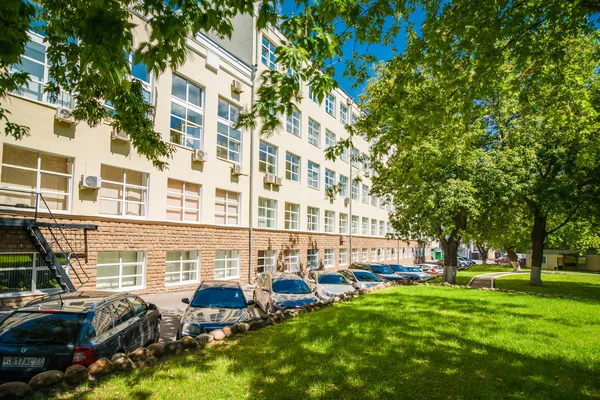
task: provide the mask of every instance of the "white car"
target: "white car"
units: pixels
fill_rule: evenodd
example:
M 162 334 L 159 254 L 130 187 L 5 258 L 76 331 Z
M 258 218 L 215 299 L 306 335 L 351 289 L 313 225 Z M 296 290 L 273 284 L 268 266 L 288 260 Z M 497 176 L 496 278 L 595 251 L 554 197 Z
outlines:
M 330 271 L 332 272 L 315 271 L 311 271 L 309 278 L 309 285 L 315 289 L 315 293 L 321 300 L 327 300 L 345 293 L 351 292 L 355 290 L 354 286 L 352 284 L 345 276 L 338 272 Z

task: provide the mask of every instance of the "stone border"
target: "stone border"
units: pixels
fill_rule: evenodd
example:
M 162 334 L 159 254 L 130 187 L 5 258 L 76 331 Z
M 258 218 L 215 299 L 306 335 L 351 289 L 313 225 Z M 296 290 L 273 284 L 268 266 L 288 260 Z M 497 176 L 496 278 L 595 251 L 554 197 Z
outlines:
M 126 373 L 132 370 L 150 367 L 156 364 L 159 358 L 181 354 L 183 352 L 194 352 L 214 345 L 238 334 L 244 334 L 250 331 L 259 330 L 267 326 L 279 324 L 300 314 L 318 311 L 333 304 L 352 300 L 366 294 L 392 286 L 417 285 L 411 281 L 389 281 L 370 288 L 357 290 L 340 295 L 326 301 L 320 301 L 306 305 L 300 308 L 281 310 L 263 317 L 259 317 L 199 335 L 195 338 L 186 336 L 179 340 L 166 343 L 154 343 L 146 347 L 141 347 L 128 354 L 116 353 L 110 358 L 101 358 L 86 367 L 82 365 L 70 365 L 65 372 L 54 370 L 50 370 L 39 373 L 30 379 L 29 383 L 17 382 L 11 382 L 0 385 L 0 399 L 24 399 L 30 396 L 49 395 L 55 395 L 61 392 L 75 388 L 85 382 L 96 383 L 101 379 L 120 373 Z

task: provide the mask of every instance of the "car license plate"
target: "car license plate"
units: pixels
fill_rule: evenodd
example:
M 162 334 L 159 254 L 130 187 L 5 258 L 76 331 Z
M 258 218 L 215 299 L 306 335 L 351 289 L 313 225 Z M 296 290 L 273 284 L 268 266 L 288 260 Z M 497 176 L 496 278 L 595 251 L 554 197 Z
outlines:
M 2 364 L 2 368 L 21 368 L 40 367 L 44 365 L 45 361 L 45 357 L 3 357 Z

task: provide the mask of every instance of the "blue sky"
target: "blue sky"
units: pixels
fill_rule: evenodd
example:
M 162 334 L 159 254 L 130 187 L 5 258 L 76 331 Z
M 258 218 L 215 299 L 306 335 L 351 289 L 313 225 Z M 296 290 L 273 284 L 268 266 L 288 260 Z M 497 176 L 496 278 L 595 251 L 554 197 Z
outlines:
M 348 41 L 343 48 L 344 56 L 341 62 L 335 61 L 334 67 L 336 72 L 335 77 L 340 87 L 354 98 L 356 99 L 361 92 L 362 87 L 356 88 L 352 88 L 352 81 L 343 75 L 345 65 L 344 61 L 351 56 L 354 46 L 354 41 Z M 381 45 L 371 44 L 368 49 L 380 60 L 388 60 L 393 56 L 392 47 L 388 47 Z M 404 52 L 406 35 L 402 30 L 396 38 L 395 46 L 398 52 Z M 285 0 L 281 12 L 286 15 L 291 15 L 296 9 L 295 1 Z M 411 19 L 417 27 L 424 19 L 424 14 L 420 12 L 416 12 Z M 359 53 L 366 51 L 368 46 L 357 44 L 356 49 Z

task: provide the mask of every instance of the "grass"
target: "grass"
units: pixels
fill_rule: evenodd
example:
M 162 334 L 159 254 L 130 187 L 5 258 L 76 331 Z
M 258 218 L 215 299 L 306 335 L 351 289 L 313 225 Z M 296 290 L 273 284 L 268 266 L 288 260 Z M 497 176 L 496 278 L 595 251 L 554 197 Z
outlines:
M 461 270 L 457 271 L 456 284 L 461 285 L 467 285 L 474 276 L 488 273 L 501 272 L 512 272 L 512 267 L 505 265 L 487 265 L 477 265 L 470 268 L 466 270 Z M 433 283 L 441 283 L 443 278 L 439 277 L 429 281 Z
M 445 399 L 583 399 L 600 398 L 600 302 L 428 286 L 406 286 L 390 288 L 314 313 L 304 314 L 285 323 L 237 337 L 228 344 L 164 360 L 155 367 L 115 376 L 103 381 L 96 387 L 62 396 L 77 399 L 228 399 L 232 398 L 287 399 L 380 399 L 384 398 Z
M 529 286 L 529 274 L 511 275 L 499 277 L 495 279 L 495 287 L 503 289 L 511 289 L 519 291 L 578 296 L 578 297 L 600 301 L 600 275 L 587 273 L 565 272 L 547 272 L 543 271 L 542 276 L 543 287 L 535 287 Z

